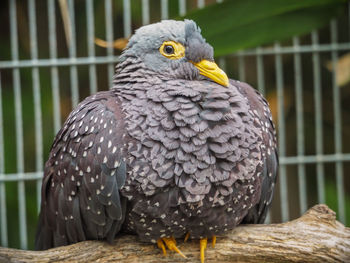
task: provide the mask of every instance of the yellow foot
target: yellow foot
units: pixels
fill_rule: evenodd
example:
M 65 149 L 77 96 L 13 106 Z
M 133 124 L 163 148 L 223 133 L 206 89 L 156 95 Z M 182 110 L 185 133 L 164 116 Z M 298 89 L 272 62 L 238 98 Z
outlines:
M 215 248 L 216 240 L 216 236 L 214 236 L 216 235 L 212 236 L 212 247 Z
M 188 231 L 184 239 L 184 242 L 187 242 L 188 238 L 189 240 L 190 234 Z
M 158 248 L 162 249 L 164 257 L 165 256 L 167 255 L 166 250 L 166 248 L 162 240 L 163 239 L 159 239 L 157 242 L 157 244 Z
M 170 238 L 162 238 L 157 241 L 157 243 L 158 247 L 162 249 L 164 255 L 166 255 L 166 250 L 165 245 L 170 251 L 174 251 L 181 255 L 184 258 L 188 258 L 177 248 L 176 244 L 176 240 L 172 237 Z
M 200 253 L 201 263 L 204 263 L 205 259 L 205 251 L 207 247 L 207 238 L 203 238 L 201 239 L 200 240 Z

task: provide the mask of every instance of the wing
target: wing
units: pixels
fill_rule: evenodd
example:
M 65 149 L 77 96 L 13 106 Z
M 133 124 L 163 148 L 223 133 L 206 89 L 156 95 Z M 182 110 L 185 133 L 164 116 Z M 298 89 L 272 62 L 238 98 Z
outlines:
M 241 223 L 249 224 L 263 223 L 264 222 L 273 197 L 274 189 L 278 172 L 278 156 L 276 147 L 276 133 L 268 103 L 259 92 L 248 85 L 249 84 L 231 80 L 231 84 L 237 87 L 247 98 L 251 109 L 260 121 L 264 144 L 262 148 L 263 161 L 264 161 L 261 179 L 261 193 L 259 202 L 248 211 L 248 213 Z
M 119 193 L 119 189 L 125 184 L 126 170 L 123 147 L 125 143 L 124 122 L 115 96 L 111 91 L 98 93 L 86 99 L 70 114 L 63 127 L 57 135 L 53 144 L 48 161 L 46 162 L 42 187 L 42 200 L 35 244 L 36 250 L 41 250 L 91 239 L 105 239 L 112 241 L 120 229 L 125 217 L 126 201 Z

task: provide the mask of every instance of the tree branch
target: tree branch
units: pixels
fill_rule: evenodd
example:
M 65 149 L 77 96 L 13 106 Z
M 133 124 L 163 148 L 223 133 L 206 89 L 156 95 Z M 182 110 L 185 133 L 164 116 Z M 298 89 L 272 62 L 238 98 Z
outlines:
M 336 220 L 335 213 L 325 205 L 317 205 L 306 212 L 302 217 L 286 223 L 266 225 L 246 225 L 238 227 L 224 236 L 218 237 L 215 250 L 209 244 L 206 253 L 206 262 L 327 262 L 350 262 L 350 230 Z M 45 251 L 26 251 L 8 248 L 0 248 L 0 262 L 52 262 L 56 261 L 65 262 L 142 262 L 146 263 L 155 262 L 199 262 L 199 241 L 178 242 L 179 247 L 188 258 L 187 260 L 170 251 L 165 258 L 155 245 L 140 243 L 135 236 L 125 235 L 116 239 L 113 245 L 98 241 L 86 241 L 68 246 L 55 248 Z

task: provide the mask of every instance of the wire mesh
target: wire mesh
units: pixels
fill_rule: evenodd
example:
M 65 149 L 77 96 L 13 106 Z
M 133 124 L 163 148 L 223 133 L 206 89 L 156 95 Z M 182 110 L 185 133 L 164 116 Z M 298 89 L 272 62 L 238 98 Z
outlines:
M 62 1 L 48 0 L 46 4 L 47 20 L 47 32 L 38 24 L 37 9 L 40 1 L 28 0 L 25 7 L 27 13 L 29 52 L 29 58 L 20 57 L 20 40 L 24 41 L 18 29 L 19 14 L 18 1 L 8 0 L 9 27 L 11 58 L 0 60 L 0 214 L 0 246 L 9 246 L 9 228 L 12 223 L 9 219 L 10 210 L 8 184 L 12 182 L 17 184 L 17 218 L 19 244 L 12 245 L 27 250 L 29 241 L 34 239 L 27 227 L 27 213 L 32 206 L 28 203 L 26 190 L 28 183 L 35 182 L 35 213 L 38 212 L 40 201 L 40 188 L 45 155 L 49 149 L 45 142 L 51 141 L 71 108 L 76 106 L 83 96 L 110 87 L 114 71 L 114 66 L 118 58 L 112 45 L 107 46 L 103 55 L 95 45 L 94 40 L 97 35 L 104 35 L 107 42 L 111 44 L 116 37 L 129 37 L 135 27 L 168 18 L 172 14 L 183 15 L 194 8 L 203 8 L 206 3 L 201 0 L 178 0 L 176 7 L 170 0 L 160 0 L 156 7 L 153 1 L 139 0 L 139 13 L 135 12 L 135 1 L 125 0 L 114 1 L 105 0 L 102 5 L 104 16 L 102 21 L 96 22 L 97 1 L 89 0 L 83 2 L 85 17 L 86 40 L 80 39 L 80 24 L 76 17 L 78 3 L 72 0 Z M 344 152 L 343 125 L 342 115 L 345 111 L 342 102 L 342 91 L 337 82 L 335 70 L 332 71 L 332 106 L 330 110 L 333 114 L 332 136 L 324 133 L 324 122 L 326 117 L 323 110 L 325 106 L 323 93 L 326 85 L 322 75 L 322 56 L 329 55 L 333 69 L 336 69 L 340 54 L 350 51 L 350 33 L 346 41 L 339 42 L 339 23 L 335 19 L 329 25 L 330 41 L 321 43 L 319 30 L 311 32 L 309 43 L 303 43 L 297 36 L 290 42 L 241 51 L 218 59 L 219 65 L 232 76 L 237 76 L 238 80 L 256 83 L 257 88 L 263 95 L 275 92 L 280 163 L 278 185 L 276 192 L 277 197 L 267 221 L 286 221 L 304 212 L 314 203 L 327 203 L 327 174 L 330 170 L 336 186 L 337 210 L 340 222 L 346 223 L 346 197 L 350 194 L 346 190 L 344 174 L 348 171 L 344 164 L 350 162 L 350 153 Z M 32 87 L 33 109 L 34 158 L 36 163 L 31 170 L 25 167 L 28 147 L 24 140 L 28 135 L 24 131 L 23 92 L 27 90 L 22 84 L 27 75 L 26 70 L 30 70 L 30 78 Z M 313 126 L 315 151 L 310 153 L 306 148 L 307 141 L 305 113 L 305 68 L 311 68 L 314 121 Z M 286 113 L 286 97 L 290 95 L 287 90 L 293 90 L 295 117 L 295 131 L 289 130 Z M 14 119 L 14 128 L 7 123 L 4 92 L 11 89 L 13 91 Z M 317 191 L 315 200 L 310 193 L 308 169 L 308 165 L 314 165 Z M 5 167 L 6 160 L 10 158 L 7 151 L 10 146 L 15 148 L 15 170 Z M 37 36 L 46 34 L 48 53 L 40 57 L 40 44 Z M 288 135 L 292 133 L 296 135 L 295 153 L 289 154 Z M 68 11 L 68 24 L 65 28 L 62 24 L 60 11 L 65 4 Z M 43 115 L 47 110 L 51 113 L 52 129 L 47 128 Z M 79 88 L 80 83 L 85 83 L 81 76 L 85 67 L 88 73 L 88 87 Z M 5 139 L 9 131 L 14 133 L 15 145 L 6 144 Z M 295 194 L 291 188 L 291 180 L 297 183 L 298 201 L 294 200 Z M 45 100 L 42 96 L 50 90 L 50 104 L 44 109 Z M 68 105 L 62 93 L 68 85 L 70 97 Z M 78 47 L 79 41 L 85 41 L 86 53 L 82 54 Z M 41 85 L 42 78 L 49 78 L 49 87 Z M 272 75 L 275 84 L 272 88 L 266 85 Z M 293 61 L 291 69 L 285 66 L 285 59 Z M 123 11 L 121 16 L 116 16 L 114 12 L 118 8 Z M 67 52 L 62 55 L 62 49 L 58 45 L 66 45 Z M 327 144 L 334 145 L 334 151 L 328 152 Z M 287 70 L 293 72 L 292 78 L 286 75 Z M 106 77 L 108 81 L 101 88 L 101 83 Z M 154 17 L 154 9 L 158 9 L 158 17 Z M 304 64 L 306 55 L 310 65 Z M 266 67 L 267 61 L 271 61 L 270 67 Z M 329 165 L 334 165 L 333 169 L 329 170 Z M 104 28 L 98 25 L 104 22 Z

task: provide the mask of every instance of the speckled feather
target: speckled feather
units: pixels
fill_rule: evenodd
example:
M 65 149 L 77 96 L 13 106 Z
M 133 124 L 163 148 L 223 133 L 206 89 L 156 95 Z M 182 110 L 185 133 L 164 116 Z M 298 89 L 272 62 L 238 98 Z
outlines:
M 261 95 L 247 84 L 232 80 L 227 88 L 210 81 L 201 75 L 190 61 L 213 60 L 213 50 L 200 35 L 200 31 L 192 21 L 165 21 L 157 24 L 144 27 L 138 30 L 123 53 L 114 78 L 114 89 L 87 98 L 70 114 L 63 127 L 56 137 L 46 164 L 43 182 L 41 214 L 36 241 L 36 249 L 44 249 L 90 239 L 106 239 L 111 241 L 121 229 L 138 235 L 142 241 L 153 242 L 162 237 L 182 237 L 189 231 L 191 238 L 202 238 L 221 234 L 241 223 L 263 223 L 272 199 L 278 164 L 275 133 L 268 105 Z M 161 56 L 156 48 L 165 40 L 178 41 L 186 47 L 186 58 L 170 61 Z
M 115 235 L 120 229 L 125 217 L 126 201 L 124 197 L 120 196 L 119 190 L 124 185 L 126 176 L 124 142 L 121 136 L 124 132 L 124 122 L 119 108 L 115 98 L 111 97 L 109 92 L 101 92 L 84 100 L 69 116 L 64 125 L 56 137 L 52 147 L 50 155 L 45 167 L 45 173 L 43 184 L 41 213 L 36 242 L 36 247 L 42 249 L 64 245 L 88 239 L 104 239 L 113 240 Z

